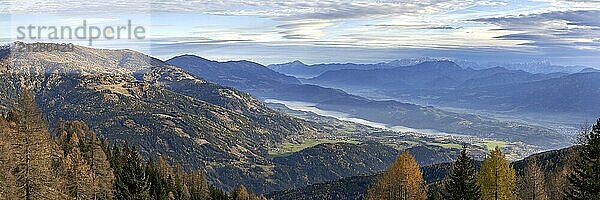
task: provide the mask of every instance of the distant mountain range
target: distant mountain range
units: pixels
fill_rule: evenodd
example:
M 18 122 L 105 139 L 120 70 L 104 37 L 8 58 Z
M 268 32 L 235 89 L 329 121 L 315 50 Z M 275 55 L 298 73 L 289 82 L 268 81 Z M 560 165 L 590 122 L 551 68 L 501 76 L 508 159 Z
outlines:
M 278 64 L 274 64 L 267 66 L 271 69 L 280 73 L 304 79 L 307 78 L 313 78 L 322 74 L 328 71 L 332 71 L 350 69 L 370 70 L 377 69 L 386 69 L 398 67 L 416 65 L 424 62 L 441 61 L 450 61 L 456 63 L 461 67 L 465 69 L 477 69 L 504 68 L 510 70 L 518 70 L 533 73 L 543 73 L 547 74 L 556 73 L 576 73 L 587 70 L 598 70 L 596 69 L 584 66 L 570 66 L 554 65 L 547 61 L 523 63 L 478 63 L 465 60 L 456 60 L 441 58 L 431 58 L 426 57 L 422 58 L 408 58 L 372 64 L 337 63 L 322 64 L 306 65 L 300 61 L 296 61 L 288 63 Z
M 320 75 L 325 72 L 329 71 L 347 69 L 383 69 L 392 68 L 400 66 L 407 66 L 421 63 L 427 61 L 436 61 L 440 59 L 428 58 L 410 58 L 408 59 L 404 59 L 396 60 L 388 62 L 384 62 L 373 64 L 365 64 L 343 63 L 321 64 L 311 65 L 307 65 L 299 61 L 294 61 L 289 63 L 268 65 L 268 68 L 280 73 L 293 76 L 299 78 L 312 78 Z
M 387 124 L 391 126 L 405 126 L 420 129 L 431 129 L 456 134 L 477 136 L 487 138 L 496 138 L 504 140 L 524 142 L 541 146 L 562 146 L 567 144 L 569 140 L 552 130 L 517 122 L 501 121 L 482 116 L 445 111 L 432 107 L 427 107 L 395 101 L 376 101 L 347 93 L 341 90 L 306 84 L 299 84 L 283 74 L 273 75 L 271 80 L 257 79 L 260 74 L 272 74 L 271 70 L 263 66 L 258 68 L 258 64 L 245 61 L 233 62 L 212 62 L 196 56 L 178 56 L 166 62 L 175 65 L 200 77 L 206 77 L 210 81 L 243 90 L 263 99 L 276 99 L 317 103 L 316 108 L 343 112 L 364 119 Z M 359 70 L 341 70 L 337 71 L 330 71 L 312 80 L 318 83 L 318 78 L 327 77 L 331 73 L 337 73 L 334 78 L 367 87 L 372 85 L 376 86 L 386 83 L 377 82 L 367 73 L 356 76 L 352 73 Z M 434 63 L 439 70 L 443 70 L 450 65 L 460 71 L 463 69 L 447 61 L 428 61 L 427 63 Z M 234 64 L 238 64 L 237 68 L 244 68 L 244 70 L 230 70 Z M 262 82 L 270 82 L 269 87 L 262 87 Z M 374 71 L 383 70 L 389 71 L 397 68 L 388 69 L 374 69 Z M 423 74 L 432 72 L 428 70 L 418 71 Z M 222 72 L 214 74 L 215 69 L 222 69 Z M 256 86 L 249 89 L 249 85 Z M 440 74 L 436 72 L 433 76 Z M 255 66 L 250 68 L 246 66 Z M 345 73 L 349 73 L 347 77 Z M 399 79 L 391 79 L 395 81 Z
M 465 61 L 452 61 L 440 59 L 423 58 L 421 59 L 410 59 L 372 64 L 340 64 L 336 63 L 330 64 L 306 65 L 298 61 L 290 63 L 268 66 L 273 70 L 300 78 L 303 83 L 341 89 L 352 94 L 378 99 L 393 99 L 412 102 L 423 102 L 423 104 L 514 113 L 520 113 L 570 115 L 575 115 L 582 119 L 597 117 L 598 110 L 597 102 L 592 102 L 587 96 L 597 95 L 598 89 L 596 82 L 599 78 L 595 75 L 574 75 L 584 73 L 599 73 L 598 69 L 582 66 L 565 66 L 553 65 L 548 62 L 514 63 L 489 63 L 481 64 Z
M 476 70 L 462 67 L 450 61 L 428 61 L 416 65 L 386 69 L 379 69 L 365 70 L 351 69 L 328 71 L 317 77 L 306 80 L 304 82 L 318 85 L 343 89 L 347 91 L 359 91 L 394 99 L 400 99 L 425 102 L 429 104 L 466 108 L 516 112 L 523 112 L 549 114 L 562 114 L 585 115 L 591 118 L 596 117 L 600 107 L 600 102 L 592 100 L 589 96 L 596 96 L 600 94 L 600 73 L 588 69 L 581 73 L 568 74 L 564 73 L 534 74 L 518 70 L 510 70 L 499 67 Z
M 375 88 L 383 90 L 393 87 L 394 89 L 409 90 L 437 89 L 468 88 L 495 85 L 503 85 L 509 83 L 517 83 L 548 79 L 567 75 L 562 73 L 544 74 L 533 74 L 522 71 L 510 70 L 499 67 L 477 70 L 461 67 L 455 63 L 450 61 L 428 61 L 415 65 L 385 69 L 375 69 L 371 70 L 359 69 L 331 70 L 315 78 L 306 80 L 306 82 L 323 84 L 328 85 L 343 85 L 354 86 L 358 88 Z
M 589 68 L 589 67 L 577 65 L 571 66 L 555 65 L 547 61 L 538 61 L 540 62 L 518 63 L 489 63 L 469 65 L 471 67 L 475 69 L 482 69 L 496 67 L 500 67 L 512 70 L 520 70 L 525 71 L 531 73 L 575 73 L 579 72 L 584 69 Z

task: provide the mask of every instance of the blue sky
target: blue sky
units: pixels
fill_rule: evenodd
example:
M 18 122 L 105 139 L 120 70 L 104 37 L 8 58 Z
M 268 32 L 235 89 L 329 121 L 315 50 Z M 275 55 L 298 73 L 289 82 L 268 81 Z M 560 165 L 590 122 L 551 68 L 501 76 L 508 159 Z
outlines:
M 186 1 L 182 0 L 126 1 L 109 0 L 84 2 L 69 0 L 6 1 L 0 0 L 0 29 L 0 42 L 15 41 L 15 27 L 32 24 L 38 26 L 79 26 L 84 19 L 90 24 L 100 26 L 116 26 L 124 24 L 129 20 L 147 29 L 147 39 L 140 41 L 97 41 L 94 46 L 105 48 L 131 48 L 163 59 L 182 54 L 194 54 L 214 60 L 251 60 L 264 64 L 279 63 L 298 60 L 308 63 L 345 62 L 370 63 L 410 57 L 440 57 L 467 60 L 478 62 L 528 62 L 534 60 L 547 60 L 557 64 L 600 67 L 600 14 L 600 1 L 596 0 L 518 0 L 485 1 L 467 0 L 417 0 L 339 1 L 317 0 L 299 1 L 225 0 Z M 85 45 L 85 41 L 66 41 Z

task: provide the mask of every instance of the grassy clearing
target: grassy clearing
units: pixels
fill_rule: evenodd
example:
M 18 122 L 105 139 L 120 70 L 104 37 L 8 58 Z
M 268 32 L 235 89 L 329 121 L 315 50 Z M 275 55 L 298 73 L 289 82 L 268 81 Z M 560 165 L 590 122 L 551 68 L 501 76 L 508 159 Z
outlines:
M 428 142 L 425 144 L 435 146 L 439 146 L 445 148 L 462 149 L 462 145 L 454 143 L 432 143 Z
M 333 143 L 344 143 L 359 144 L 360 142 L 352 140 L 340 140 L 320 139 L 310 139 L 306 140 L 302 143 L 298 144 L 286 142 L 281 145 L 278 149 L 274 149 L 268 153 L 272 156 L 280 156 L 292 154 L 292 153 L 300 151 L 307 148 L 313 147 L 320 144 Z
M 409 147 L 410 145 L 410 147 L 419 145 L 419 142 L 414 141 L 405 140 L 400 142 L 406 143 Z
M 509 143 L 504 141 L 492 140 L 486 140 L 482 142 L 484 143 L 479 143 L 475 145 L 480 146 L 487 149 L 489 151 L 493 150 L 497 147 L 501 149 L 509 145 Z

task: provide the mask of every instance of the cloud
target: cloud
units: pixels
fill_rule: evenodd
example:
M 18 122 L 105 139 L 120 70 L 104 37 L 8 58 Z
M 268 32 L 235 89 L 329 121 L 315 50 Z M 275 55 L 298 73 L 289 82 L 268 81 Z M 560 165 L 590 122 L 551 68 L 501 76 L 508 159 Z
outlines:
M 522 45 L 527 45 L 539 47 L 556 47 L 600 49 L 594 40 L 600 37 L 600 10 L 581 10 L 577 11 L 558 11 L 525 15 L 475 19 L 470 21 L 488 23 L 502 27 L 496 30 L 510 31 L 519 32 L 517 33 L 504 35 L 496 38 L 507 40 L 523 40 Z
M 176 45 L 174 44 L 181 45 L 202 44 L 225 44 L 243 42 L 253 42 L 252 40 L 244 39 L 232 39 L 228 40 L 220 39 L 214 39 L 206 37 L 165 37 L 163 38 L 157 38 L 151 39 L 152 44 L 159 45 Z
M 64 15 L 104 15 L 109 14 L 117 16 L 121 13 L 131 14 L 138 13 L 144 14 L 157 13 L 189 13 L 228 16 L 252 16 L 266 18 L 285 23 L 276 28 L 283 39 L 313 39 L 320 38 L 327 34 L 323 29 L 344 20 L 361 19 L 386 18 L 390 19 L 401 16 L 409 16 L 416 17 L 455 11 L 478 5 L 486 5 L 491 2 L 479 0 L 382 0 L 375 1 L 369 0 L 313 0 L 299 1 L 277 0 L 268 1 L 260 0 L 198 0 L 194 1 L 186 0 L 132 0 L 128 1 L 114 0 L 90 0 L 83 3 L 78 0 L 40 0 L 35 3 L 18 0 L 0 0 L 3 5 L 2 13 L 24 14 L 31 13 L 44 13 Z
M 598 20 L 600 16 L 600 10 L 579 10 L 577 11 L 558 11 L 534 14 L 501 17 L 489 18 L 483 18 L 471 20 L 472 21 L 487 22 L 495 24 L 502 26 L 511 26 L 514 28 L 526 28 L 536 24 L 549 22 L 556 21 L 565 21 L 567 25 L 590 26 L 600 27 L 600 20 Z
M 246 42 L 248 43 L 214 44 L 192 44 L 182 43 L 166 44 L 153 47 L 151 54 L 163 59 L 168 59 L 179 54 L 195 54 L 209 59 L 222 61 L 235 60 L 250 60 L 264 64 L 281 63 L 297 60 L 309 63 L 353 62 L 358 63 L 374 63 L 402 58 L 415 57 L 439 57 L 472 61 L 477 62 L 529 62 L 533 59 L 543 60 L 547 59 L 553 63 L 571 65 L 576 64 L 597 66 L 600 61 L 597 52 L 585 50 L 575 51 L 564 51 L 548 52 L 540 56 L 537 52 L 525 52 L 508 49 L 486 48 L 471 48 L 467 49 L 459 47 L 442 49 L 421 47 L 407 48 L 372 48 L 356 46 L 341 46 L 336 42 L 329 44 L 325 41 L 323 45 L 314 45 L 302 44 L 298 45 L 272 44 Z
M 28 1 L 14 0 L 0 0 L 2 6 L 0 12 L 5 13 L 11 12 L 16 13 L 38 12 L 57 13 L 95 13 L 100 12 L 104 13 L 127 12 L 179 12 L 242 16 L 257 16 L 268 17 L 283 20 L 315 19 L 324 20 L 350 19 L 379 16 L 402 15 L 420 15 L 446 12 L 478 5 L 486 5 L 494 1 L 460 0 L 386 0 L 372 1 L 368 0 L 346 1 L 322 0 L 311 0 L 294 2 L 282 0 L 265 1 L 261 0 L 229 0 L 217 1 L 207 0 L 199 1 L 177 0 L 132 0 L 128 1 L 114 0 L 89 0 L 84 3 L 78 0 L 43 0 L 32 3 Z
M 333 23 L 329 21 L 322 21 L 324 20 L 316 21 L 305 21 L 299 22 L 291 23 L 280 25 L 276 27 L 279 31 L 278 33 L 283 35 L 282 37 L 286 39 L 317 39 L 327 34 L 322 30 L 332 25 Z
M 533 0 L 535 1 L 549 3 L 554 7 L 558 7 L 570 9 L 582 9 L 597 8 L 600 4 L 600 0 Z
M 378 27 L 390 28 L 409 29 L 420 29 L 439 30 L 454 30 L 464 28 L 461 26 L 439 25 L 432 25 L 424 23 L 420 24 L 370 24 L 365 26 Z
M 0 14 L 23 14 L 23 20 L 30 20 L 31 13 L 46 13 L 58 19 L 90 17 L 110 19 L 114 17 L 121 18 L 125 15 L 148 20 L 152 30 L 152 42 L 154 50 L 161 50 L 168 54 L 180 51 L 192 51 L 196 48 L 203 49 L 214 55 L 230 53 L 226 56 L 233 57 L 240 53 L 247 53 L 248 58 L 258 54 L 267 59 L 287 59 L 286 55 L 277 55 L 277 52 L 287 51 L 292 56 L 315 56 L 314 60 L 325 59 L 325 55 L 314 55 L 315 51 L 336 51 L 326 55 L 347 59 L 346 53 L 367 60 L 367 55 L 375 59 L 383 58 L 380 54 L 392 58 L 402 49 L 414 50 L 431 49 L 431 53 L 445 53 L 459 55 L 474 55 L 493 50 L 486 59 L 499 55 L 505 51 L 514 51 L 516 56 L 522 51 L 538 55 L 555 56 L 565 52 L 564 48 L 569 48 L 569 53 L 576 54 L 599 49 L 600 37 L 600 1 L 568 0 L 539 0 L 517 1 L 491 0 L 487 1 L 473 0 L 310 0 L 300 1 L 278 0 L 115 0 L 91 0 L 84 2 L 77 0 L 38 0 L 34 1 L 10 0 L 0 0 Z M 247 52 L 235 51 L 237 47 Z M 364 56 L 359 56 L 364 52 L 370 52 Z M 343 56 L 336 56 L 341 51 Z M 510 15 L 514 13 L 523 15 Z
M 440 30 L 453 30 L 459 29 L 463 28 L 460 26 L 457 27 L 449 26 L 433 26 L 429 27 L 421 28 L 423 29 Z
M 296 34 L 289 34 L 282 36 L 283 38 L 287 39 L 291 39 L 306 40 L 311 39 L 313 38 L 308 35 Z

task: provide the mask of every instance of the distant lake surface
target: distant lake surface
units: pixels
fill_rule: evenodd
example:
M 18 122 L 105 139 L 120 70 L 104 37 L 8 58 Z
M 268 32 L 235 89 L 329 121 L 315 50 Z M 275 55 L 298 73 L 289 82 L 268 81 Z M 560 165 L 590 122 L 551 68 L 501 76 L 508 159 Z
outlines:
M 388 124 L 376 122 L 371 121 L 359 118 L 347 113 L 336 111 L 324 110 L 317 107 L 317 103 L 306 102 L 300 101 L 289 101 L 273 99 L 266 99 L 265 102 L 268 103 L 275 103 L 284 105 L 290 109 L 300 111 L 311 112 L 321 116 L 337 118 L 339 120 L 348 121 L 377 128 L 394 131 L 401 132 L 408 132 L 419 133 L 429 135 L 445 136 L 449 136 L 470 137 L 470 136 L 451 134 L 429 129 L 418 129 L 402 126 L 392 126 Z

